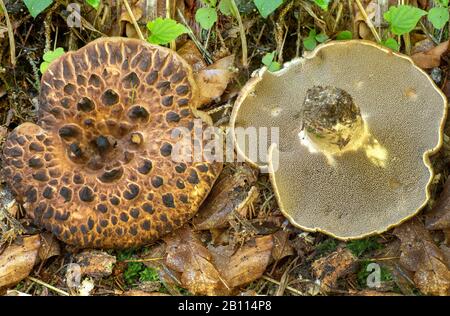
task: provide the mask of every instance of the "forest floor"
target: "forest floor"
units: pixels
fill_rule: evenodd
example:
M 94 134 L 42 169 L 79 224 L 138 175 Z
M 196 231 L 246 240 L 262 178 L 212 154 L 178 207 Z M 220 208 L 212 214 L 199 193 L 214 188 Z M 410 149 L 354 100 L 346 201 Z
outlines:
M 446 133 L 442 149 L 431 158 L 435 173 L 430 200 L 421 213 L 398 227 L 383 234 L 359 240 L 344 242 L 320 233 L 305 232 L 291 225 L 279 210 L 269 178 L 244 163 L 227 163 L 208 201 L 199 212 L 201 219 L 194 219 L 174 233 L 149 246 L 119 251 L 76 251 L 31 224 L 21 205 L 15 202 L 5 187 L 0 193 L 0 295 L 181 295 L 450 295 L 450 221 L 449 190 L 444 190 L 450 163 L 448 137 Z M 265 8 L 255 7 L 260 1 L 245 0 L 217 1 L 174 0 L 162 1 L 128 0 L 132 15 L 122 0 L 104 1 L 95 9 L 84 1 L 50 0 L 47 8 L 33 18 L 22 0 L 0 0 L 7 12 L 0 8 L 0 140 L 2 144 L 9 132 L 23 122 L 36 122 L 43 55 L 62 47 L 66 51 L 75 50 L 102 36 L 139 37 L 134 19 L 146 39 L 150 33 L 146 23 L 160 17 L 169 17 L 190 27 L 193 33 L 181 35 L 168 46 L 178 49 L 191 40 L 192 59 L 208 65 L 228 56 L 234 56 L 233 77 L 226 78 L 226 92 L 202 109 L 219 115 L 221 126 L 226 126 L 236 97 L 253 72 L 264 64 L 277 70 L 286 62 L 302 55 L 324 41 L 354 38 L 379 42 L 410 56 L 427 72 L 446 95 L 450 95 L 449 72 L 449 23 L 437 28 L 425 16 L 401 36 L 395 34 L 383 15 L 389 7 L 404 4 L 429 12 L 433 8 L 447 5 L 448 1 L 415 0 L 405 1 L 343 1 L 267 0 Z M 216 10 L 217 18 L 208 29 L 203 29 L 194 13 L 201 7 Z M 69 27 L 67 22 L 71 15 L 69 3 L 78 3 L 81 8 L 80 27 Z M 438 227 L 427 225 L 429 216 L 440 219 Z M 224 8 L 232 2 L 237 5 L 239 13 Z

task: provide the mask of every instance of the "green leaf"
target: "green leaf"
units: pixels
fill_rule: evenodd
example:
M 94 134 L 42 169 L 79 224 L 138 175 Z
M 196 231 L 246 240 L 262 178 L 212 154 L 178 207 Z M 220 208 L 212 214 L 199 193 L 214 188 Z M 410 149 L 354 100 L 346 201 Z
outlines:
M 23 0 L 31 15 L 34 18 L 42 12 L 53 3 L 53 0 Z
M 398 42 L 393 38 L 389 38 L 382 42 L 382 45 L 391 49 L 395 51 L 399 51 L 400 50 L 400 46 Z
M 303 44 L 306 50 L 310 50 L 308 51 L 314 50 L 317 45 L 316 35 L 317 37 L 317 35 L 315 30 L 313 29 L 311 30 L 310 31 L 308 37 L 303 40 Z
M 321 33 L 317 35 L 316 34 L 315 39 L 320 43 L 321 43 L 325 42 L 328 38 L 328 37 L 325 33 Z
M 85 0 L 88 4 L 97 10 L 100 5 L 101 1 L 102 0 Z
M 396 35 L 402 35 L 408 33 L 413 30 L 416 26 L 421 17 L 426 15 L 427 12 L 418 8 L 407 5 L 402 5 L 398 6 L 392 6 L 388 11 L 384 13 L 384 17 L 390 24 L 390 28 L 392 33 Z
M 278 8 L 283 2 L 283 0 L 253 0 L 253 1 L 259 12 L 263 18 L 266 18 Z
M 440 6 L 447 7 L 448 7 L 449 1 L 450 0 L 438 0 L 437 2 Z
M 330 0 L 314 0 L 315 4 L 319 6 L 319 7 L 325 11 L 328 11 L 328 7 L 330 2 Z
M 433 24 L 434 28 L 439 29 L 443 28 L 445 25 L 449 20 L 449 9 L 445 7 L 435 7 L 431 9 L 430 8 L 428 15 L 428 20 Z
M 215 9 L 210 7 L 206 7 L 208 8 L 201 8 L 197 10 L 195 16 L 195 20 L 200 24 L 203 29 L 210 29 L 218 19 L 217 13 Z
M 348 31 L 342 31 L 338 33 L 336 37 L 336 40 L 351 40 L 353 37 L 352 32 Z
M 281 67 L 280 63 L 272 60 L 274 60 L 275 52 L 274 52 L 266 54 L 263 58 L 262 61 L 262 63 L 267 67 L 270 72 L 274 72 L 280 70 L 281 68 Z
M 51 62 L 55 60 L 61 56 L 65 53 L 63 48 L 58 48 L 53 51 L 49 51 L 45 53 L 44 52 L 43 59 L 44 61 L 41 63 L 40 68 L 40 72 L 43 74 L 47 69 Z
M 228 16 L 232 15 L 233 11 L 232 7 L 231 0 L 221 0 L 219 4 L 218 8 L 222 14 Z
M 147 39 L 149 43 L 163 45 L 175 40 L 179 36 L 183 34 L 188 33 L 186 27 L 169 18 L 164 19 L 162 18 L 158 18 L 154 20 L 147 23 L 147 27 L 152 34 Z

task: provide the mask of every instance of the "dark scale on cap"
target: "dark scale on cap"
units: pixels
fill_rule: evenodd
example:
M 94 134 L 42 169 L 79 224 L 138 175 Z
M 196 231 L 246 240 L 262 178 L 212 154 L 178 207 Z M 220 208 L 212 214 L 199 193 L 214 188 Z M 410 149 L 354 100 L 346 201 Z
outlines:
M 13 181 L 13 182 L 18 183 L 22 182 L 23 180 L 22 176 L 20 174 L 16 174 L 15 176 L 14 174 Z
M 108 226 L 109 222 L 107 220 L 103 219 L 102 220 L 101 219 L 99 223 L 100 225 L 100 226 L 104 228 Z
M 49 179 L 45 171 L 46 170 L 40 170 L 38 171 L 32 175 L 33 178 L 38 181 L 45 182 L 49 180 Z
M 134 219 L 138 218 L 140 213 L 138 209 L 136 208 L 132 208 L 130 211 L 130 213 L 131 217 L 136 218 Z
M 165 143 L 161 146 L 160 151 L 161 155 L 165 157 L 167 157 L 171 155 L 172 151 L 172 145 L 169 143 Z
M 116 227 L 115 231 L 118 236 L 122 236 L 124 233 L 123 234 L 123 229 L 120 227 Z
M 84 97 L 80 99 L 80 100 L 77 104 L 77 109 L 80 111 L 85 112 L 89 112 L 93 110 L 94 110 L 95 107 L 93 101 L 90 99 L 86 97 Z
M 207 165 L 201 164 L 199 165 L 197 165 L 196 168 L 198 171 L 203 172 L 207 172 L 209 169 Z
M 180 179 L 179 178 L 176 182 L 176 185 L 178 189 L 184 189 L 185 187 L 185 186 L 184 182 Z
M 125 76 L 122 81 L 124 88 L 128 89 L 132 89 L 137 87 L 140 83 L 140 81 L 136 73 L 135 72 L 131 72 L 131 73 Z
M 141 228 L 147 231 L 149 231 L 151 228 L 151 224 L 149 220 L 146 220 L 141 223 Z
M 83 182 L 83 177 L 81 175 L 77 174 L 76 173 L 73 177 L 73 182 L 76 184 L 83 184 L 84 180 Z
M 12 157 L 21 157 L 23 155 L 23 151 L 22 149 L 17 147 L 13 147 L 6 150 L 5 151 L 6 154 Z
M 108 208 L 106 205 L 102 204 L 98 204 L 97 206 L 97 210 L 100 212 L 105 214 L 106 212 L 107 214 Z
M 34 168 L 39 168 L 43 167 L 44 163 L 43 160 L 38 157 L 32 157 L 34 158 L 30 158 L 28 162 L 29 167 Z
M 45 219 L 49 219 L 53 217 L 54 215 L 54 208 L 52 206 L 48 206 L 48 207 L 45 212 L 44 212 L 42 216 L 44 220 Z
M 158 188 L 163 185 L 163 181 L 164 182 L 162 177 L 158 176 L 154 176 L 151 181 L 151 182 L 153 186 L 153 187 Z
M 180 121 L 180 117 L 178 113 L 171 111 L 166 114 L 166 120 L 168 123 L 173 122 L 178 122 Z
M 189 91 L 189 87 L 185 85 L 180 85 L 182 86 L 178 86 L 176 89 L 177 94 L 181 96 L 186 95 Z
M 146 78 L 146 83 L 149 85 L 153 85 L 156 81 L 158 77 L 158 73 L 157 71 L 153 71 L 149 73 Z
M 55 217 L 56 220 L 61 221 L 65 221 L 69 219 L 70 215 L 70 213 L 68 212 L 56 212 Z
M 167 207 L 171 208 L 175 208 L 174 199 L 172 194 L 170 193 L 166 193 L 168 194 L 164 194 L 162 197 L 163 204 Z
M 65 90 L 63 91 L 67 94 L 73 94 L 73 92 L 74 92 L 76 88 L 73 84 L 69 83 L 65 85 L 63 90 Z
M 114 90 L 108 89 L 103 94 L 101 98 L 102 102 L 107 106 L 111 106 L 117 104 L 119 101 L 119 96 Z
M 148 119 L 149 115 L 148 111 L 143 107 L 138 105 L 134 105 L 136 106 L 131 107 L 129 111 L 128 112 L 128 117 L 131 119 L 140 119 L 144 120 Z
M 166 96 L 162 98 L 161 103 L 164 106 L 168 107 L 172 105 L 173 103 L 173 96 Z
M 188 175 L 187 181 L 192 184 L 198 184 L 199 182 L 199 180 L 197 172 L 193 169 L 192 168 L 189 172 L 189 177 Z
M 140 171 L 138 172 L 145 175 L 147 174 L 151 171 L 152 167 L 152 162 L 149 160 L 144 160 L 140 165 L 137 170 Z
M 117 216 L 113 215 L 112 217 L 111 215 L 111 221 L 112 225 L 116 225 L 118 223 L 118 219 Z
M 168 223 L 168 219 L 166 215 L 165 214 L 161 214 L 159 217 L 162 222 L 167 223 Z
M 177 102 L 179 106 L 184 106 L 188 105 L 189 101 L 189 100 L 184 98 L 179 100 L 177 101 L 179 102 Z
M 98 75 L 94 74 L 92 74 L 89 79 L 88 84 L 91 86 L 95 86 L 93 87 L 99 88 L 101 85 L 102 80 L 101 79 Z
M 187 108 L 185 108 L 180 111 L 181 116 L 186 117 L 190 115 L 190 110 Z
M 93 219 L 91 218 L 89 218 L 87 222 L 87 223 L 89 230 L 92 230 L 94 226 L 95 223 Z
M 148 199 L 146 200 L 152 201 L 154 197 L 154 194 L 150 192 L 151 193 L 148 193 L 146 198 Z
M 26 202 L 31 203 L 35 203 L 37 200 L 37 190 L 35 188 L 31 188 L 26 192 L 25 196 L 26 198 Z
M 75 234 L 78 230 L 79 229 L 75 226 L 70 226 L 69 231 L 70 229 L 70 233 Z
M 131 226 L 129 231 L 131 235 L 136 236 L 138 234 L 138 230 L 137 230 L 136 226 Z
M 184 173 L 187 167 L 186 164 L 182 163 L 181 163 L 175 167 L 176 172 L 179 173 Z
M 56 225 L 52 225 L 52 227 L 51 231 L 54 235 L 59 236 L 62 232 L 62 228 L 60 226 Z
M 11 164 L 15 167 L 20 169 L 24 167 L 24 164 L 22 160 L 13 159 L 11 162 Z
M 129 217 L 126 213 L 122 212 L 119 217 L 121 221 L 126 222 L 128 222 L 129 218 Z
M 114 196 L 110 198 L 110 203 L 115 206 L 118 206 L 120 203 L 120 199 L 118 197 Z
M 150 214 L 153 214 L 154 210 L 152 205 L 149 203 L 144 203 L 141 208 L 142 208 L 143 211 Z
M 134 184 L 130 184 L 128 187 L 129 190 L 125 191 L 124 190 L 123 196 L 125 199 L 130 200 L 131 200 L 138 196 L 139 192 L 140 192 L 140 188 L 138 185 Z
M 81 225 L 80 227 L 80 231 L 84 234 L 87 234 L 88 232 L 88 230 L 86 226 L 85 225 Z
M 79 192 L 79 197 L 81 201 L 86 202 L 92 202 L 95 198 L 95 196 L 92 190 L 92 189 L 87 186 L 84 186 Z
M 72 190 L 69 188 L 64 186 L 64 187 L 61 188 L 59 194 L 63 197 L 65 202 L 67 202 L 71 201 L 72 197 Z
M 180 196 L 180 200 L 184 203 L 188 203 L 188 196 L 185 194 L 181 194 Z
M 49 199 L 53 198 L 54 190 L 52 187 L 46 186 L 42 194 L 44 198 Z

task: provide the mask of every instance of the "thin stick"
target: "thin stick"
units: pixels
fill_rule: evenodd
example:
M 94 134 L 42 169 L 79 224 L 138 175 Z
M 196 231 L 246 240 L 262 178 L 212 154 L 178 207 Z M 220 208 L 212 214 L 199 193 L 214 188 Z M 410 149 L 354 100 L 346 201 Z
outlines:
M 373 35 L 378 43 L 381 43 L 381 39 L 376 29 L 369 18 L 363 6 L 362 5 L 360 0 L 355 0 L 359 10 L 363 16 L 365 20 Z
M 171 13 L 171 0 L 166 0 L 166 18 L 172 18 Z M 176 51 L 176 41 L 174 40 L 173 39 L 170 43 L 170 48 L 175 51 Z
M 234 0 L 230 1 L 234 15 L 238 22 L 240 33 L 241 42 L 242 50 L 242 63 L 244 68 L 248 68 L 248 53 L 247 42 L 244 27 L 242 21 L 242 19 L 240 15 L 239 10 Z
M 144 41 L 145 41 L 145 39 L 142 33 L 136 20 L 127 0 L 123 0 L 123 2 L 129 15 L 136 30 L 138 34 L 140 39 Z
M 39 284 L 64 296 L 70 296 L 70 294 L 51 285 L 33 277 L 29 276 L 27 278 L 32 281 Z M 1 1 L 3 0 L 0 0 Z
M 285 289 L 290 291 L 300 296 L 305 296 L 305 294 L 298 290 L 292 287 L 288 286 L 286 286 Z M 279 286 L 282 284 L 280 282 L 265 275 L 263 275 L 262 278 L 266 280 Z
M 10 57 L 12 66 L 15 66 L 16 62 L 16 58 L 15 45 L 14 35 L 12 25 L 5 5 L 3 0 L 0 0 L 0 5 L 5 15 L 9 40 L 10 46 Z

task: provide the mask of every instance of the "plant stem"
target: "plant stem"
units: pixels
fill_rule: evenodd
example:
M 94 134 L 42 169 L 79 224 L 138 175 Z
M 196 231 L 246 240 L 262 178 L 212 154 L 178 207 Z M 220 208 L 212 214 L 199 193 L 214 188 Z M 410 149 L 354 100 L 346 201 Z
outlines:
M 378 33 L 371 20 L 369 19 L 367 14 L 360 0 L 355 0 L 359 10 L 363 16 L 365 20 L 366 23 L 370 29 L 373 35 L 378 43 L 381 43 L 381 39 Z
M 235 2 L 235 0 L 230 0 L 230 1 L 232 8 L 232 13 L 238 22 L 240 34 L 242 50 L 242 63 L 244 68 L 248 68 L 248 53 L 247 42 L 245 34 L 245 30 L 243 25 L 241 16 L 240 15 L 239 10 Z
M 122 0 L 130 17 L 132 21 L 132 23 L 138 34 L 140 39 L 145 41 L 145 39 L 139 26 L 137 22 L 129 4 L 127 0 Z
M 0 6 L 2 10 L 4 13 L 6 21 L 8 34 L 10 46 L 10 57 L 12 66 L 15 66 L 16 62 L 15 44 L 13 28 L 5 5 L 3 0 L 0 0 Z

